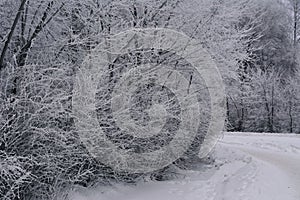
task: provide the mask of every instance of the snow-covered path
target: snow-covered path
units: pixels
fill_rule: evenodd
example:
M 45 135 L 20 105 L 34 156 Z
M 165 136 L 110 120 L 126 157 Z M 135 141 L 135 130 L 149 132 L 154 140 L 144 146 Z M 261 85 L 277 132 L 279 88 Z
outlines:
M 246 147 L 248 146 L 239 146 L 238 149 L 244 152 L 249 155 L 254 159 L 260 160 L 267 163 L 271 164 L 285 172 L 288 177 L 297 185 L 297 188 L 300 188 L 300 176 L 299 168 L 300 164 L 300 155 L 293 155 L 289 153 L 281 152 L 276 152 L 269 150 L 264 150 L 256 148 L 257 149 Z M 236 143 L 230 146 L 235 147 Z
M 251 187 L 246 188 L 242 193 L 246 194 L 247 192 L 248 199 L 274 199 L 300 200 L 300 136 L 296 135 L 279 134 L 240 134 L 236 133 L 234 134 L 226 134 L 224 138 L 219 143 L 217 149 L 229 149 L 234 154 L 244 154 L 244 156 L 251 158 L 251 162 L 257 167 L 256 170 L 257 173 L 254 179 L 255 180 Z
M 77 200 L 148 200 L 152 199 L 163 200 L 265 200 L 300 200 L 300 135 L 257 134 L 235 133 L 226 133 L 220 141 L 212 154 L 216 161 L 213 165 L 201 166 L 197 169 L 185 171 L 179 171 L 178 178 L 169 181 L 140 183 L 136 186 L 122 185 L 116 185 L 113 187 L 100 187 L 88 190 L 79 188 L 78 190 L 71 192 L 70 199 Z

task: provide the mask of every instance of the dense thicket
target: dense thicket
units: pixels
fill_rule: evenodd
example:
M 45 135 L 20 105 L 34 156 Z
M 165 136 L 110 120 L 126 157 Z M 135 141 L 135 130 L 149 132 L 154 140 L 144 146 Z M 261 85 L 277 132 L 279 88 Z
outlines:
M 300 133 L 300 74 L 299 70 L 300 56 L 299 50 L 300 36 L 300 0 L 277 1 L 271 0 L 157 0 L 116 0 L 112 1 L 100 0 L 0 0 L 0 156 L 0 199 L 8 199 L 53 198 L 58 189 L 76 183 L 88 185 L 100 179 L 104 181 L 113 178 L 120 178 L 124 179 L 125 175 L 116 175 L 113 171 L 94 160 L 79 140 L 74 125 L 74 118 L 72 114 L 72 103 L 73 79 L 83 60 L 102 39 L 119 32 L 133 28 L 159 27 L 175 29 L 199 40 L 210 53 L 221 71 L 227 91 L 227 131 L 286 132 Z

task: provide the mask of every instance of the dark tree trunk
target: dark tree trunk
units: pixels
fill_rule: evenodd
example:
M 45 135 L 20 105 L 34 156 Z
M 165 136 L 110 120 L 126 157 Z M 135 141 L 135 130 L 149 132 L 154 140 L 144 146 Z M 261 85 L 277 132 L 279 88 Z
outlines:
M 23 12 L 25 4 L 27 0 L 22 0 L 19 8 L 13 23 L 9 33 L 7 37 L 6 41 L 2 50 L 0 58 L 0 70 L 4 68 L 4 60 L 7 50 L 12 38 L 13 34 L 18 23 L 21 16 L 22 11 Z

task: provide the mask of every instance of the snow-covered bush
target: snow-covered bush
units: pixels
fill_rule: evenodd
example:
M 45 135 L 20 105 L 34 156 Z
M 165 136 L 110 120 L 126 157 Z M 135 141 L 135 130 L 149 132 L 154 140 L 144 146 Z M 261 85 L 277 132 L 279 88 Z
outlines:
M 19 71 L 12 73 L 7 73 L 5 77 L 1 79 L 1 86 L 6 85 L 17 76 L 21 78 L 18 96 L 13 97 L 1 98 L 0 131 L 1 145 L 0 154 L 1 186 L 0 198 L 12 199 L 51 198 L 55 194 L 57 189 L 74 183 L 85 185 L 90 184 L 94 179 L 103 178 L 103 180 L 109 176 L 109 169 L 96 162 L 85 149 L 78 139 L 76 132 L 72 127 L 72 120 L 67 99 L 71 93 L 70 77 L 62 67 L 30 66 L 24 66 L 21 77 Z

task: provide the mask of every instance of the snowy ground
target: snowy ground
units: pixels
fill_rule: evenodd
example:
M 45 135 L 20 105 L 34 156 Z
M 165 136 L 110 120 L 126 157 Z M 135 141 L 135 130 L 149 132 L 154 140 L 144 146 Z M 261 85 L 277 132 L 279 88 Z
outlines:
M 176 200 L 275 200 L 300 200 L 300 135 L 274 134 L 264 134 L 226 133 L 217 145 L 213 155 L 216 161 L 213 165 L 200 166 L 196 169 L 185 171 L 181 171 L 177 178 L 169 181 L 157 182 L 140 183 L 135 186 L 123 185 L 116 185 L 112 187 L 100 187 L 93 189 L 78 189 L 70 193 L 70 199 L 75 200 Z

